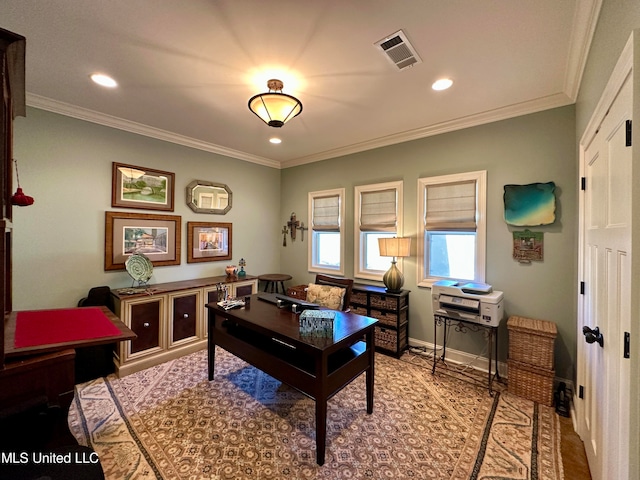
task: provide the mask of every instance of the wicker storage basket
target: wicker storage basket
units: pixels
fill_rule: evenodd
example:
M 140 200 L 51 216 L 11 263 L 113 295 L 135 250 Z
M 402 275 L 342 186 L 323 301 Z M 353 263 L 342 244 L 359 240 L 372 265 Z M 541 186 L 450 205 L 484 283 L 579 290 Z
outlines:
M 381 295 L 371 295 L 370 298 L 371 306 L 374 307 L 392 310 L 396 310 L 405 306 L 407 301 L 407 296 L 398 297 Z
M 529 364 L 524 363 L 509 359 L 508 362 L 508 391 L 511 393 L 547 406 L 553 406 L 553 390 L 554 370 L 541 369 Z
M 300 285 L 289 287 L 287 290 L 287 296 L 297 298 L 301 300 L 306 300 L 306 291 L 308 287 L 308 285 L 304 284 L 305 285 Z
M 352 313 L 364 316 L 367 316 L 367 308 L 365 307 L 352 304 L 349 311 Z
M 380 324 L 395 327 L 399 324 L 404 324 L 407 320 L 407 309 L 401 311 L 399 316 L 395 313 L 379 311 L 380 310 L 371 309 L 370 316 L 379 320 Z M 367 316 L 366 311 L 363 315 Z
M 507 327 L 509 331 L 509 350 L 508 359 L 532 365 L 539 368 L 548 370 L 554 368 L 554 342 L 557 335 L 557 328 L 556 324 L 550 321 L 533 319 L 516 316 L 511 316 L 507 322 Z
M 352 291 L 351 298 L 351 304 L 356 303 L 367 306 L 367 296 L 366 292 L 362 292 Z

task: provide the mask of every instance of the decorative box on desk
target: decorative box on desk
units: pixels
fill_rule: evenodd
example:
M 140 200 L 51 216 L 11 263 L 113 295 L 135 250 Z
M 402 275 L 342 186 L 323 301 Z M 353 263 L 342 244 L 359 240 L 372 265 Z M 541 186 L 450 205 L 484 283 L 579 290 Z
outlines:
M 375 328 L 375 345 L 377 351 L 395 356 L 400 357 L 408 345 L 409 307 L 409 290 L 403 290 L 399 293 L 388 293 L 384 287 L 357 284 L 353 284 L 350 306 L 350 312 L 378 319 L 379 323 Z

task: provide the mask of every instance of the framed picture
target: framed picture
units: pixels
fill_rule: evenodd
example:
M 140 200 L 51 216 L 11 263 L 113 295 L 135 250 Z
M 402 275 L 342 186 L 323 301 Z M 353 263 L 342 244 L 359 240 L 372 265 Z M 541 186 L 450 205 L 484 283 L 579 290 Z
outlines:
M 112 162 L 112 207 L 118 207 L 170 211 L 174 211 L 174 193 L 175 173 L 168 172 L 142 167 Z
M 154 267 L 180 264 L 181 217 L 170 215 L 143 214 L 123 212 L 106 212 L 105 219 L 105 270 L 124 270 L 126 258 L 135 253 L 142 253 L 150 259 Z
M 231 260 L 232 256 L 232 223 L 194 222 L 187 222 L 187 246 L 188 250 L 187 261 L 189 263 Z
M 543 232 L 533 232 L 529 230 L 523 231 L 513 231 L 513 258 L 517 260 L 521 263 L 530 263 L 534 260 L 539 261 L 543 260 L 543 248 L 544 244 L 543 237 Z

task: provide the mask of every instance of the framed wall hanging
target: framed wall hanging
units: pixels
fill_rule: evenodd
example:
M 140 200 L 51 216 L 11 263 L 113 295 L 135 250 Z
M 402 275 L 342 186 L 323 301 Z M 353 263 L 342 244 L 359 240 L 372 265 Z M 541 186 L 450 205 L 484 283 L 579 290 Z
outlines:
M 112 207 L 116 207 L 169 211 L 174 211 L 174 190 L 175 174 L 170 172 L 113 162 L 112 167 Z
M 544 245 L 543 236 L 543 232 L 532 232 L 528 230 L 523 231 L 513 231 L 513 258 L 522 263 L 531 263 L 531 261 L 539 261 L 543 260 L 543 249 Z
M 124 270 L 126 261 L 132 254 L 141 253 L 148 257 L 154 267 L 180 264 L 181 217 L 170 215 L 143 214 L 123 212 L 106 212 L 105 219 L 105 270 Z
M 551 224 L 555 222 L 555 212 L 556 208 L 555 191 L 555 186 L 554 182 L 549 182 L 545 183 L 535 183 L 524 185 L 504 185 L 504 218 L 507 224 L 518 226 L 534 226 Z
M 198 222 L 187 222 L 187 262 L 190 263 L 231 260 L 232 256 L 232 223 Z

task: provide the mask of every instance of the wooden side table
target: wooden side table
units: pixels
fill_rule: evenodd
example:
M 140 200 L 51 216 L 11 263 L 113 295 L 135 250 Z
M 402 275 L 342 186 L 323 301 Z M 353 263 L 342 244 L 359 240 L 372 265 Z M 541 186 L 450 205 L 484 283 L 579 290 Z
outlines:
M 265 286 L 264 291 L 266 292 L 268 291 L 278 293 L 278 284 L 280 285 L 283 294 L 286 294 L 286 290 L 284 284 L 284 282 L 292 279 L 292 276 L 287 274 L 264 274 L 258 276 L 258 279 L 265 282 Z

